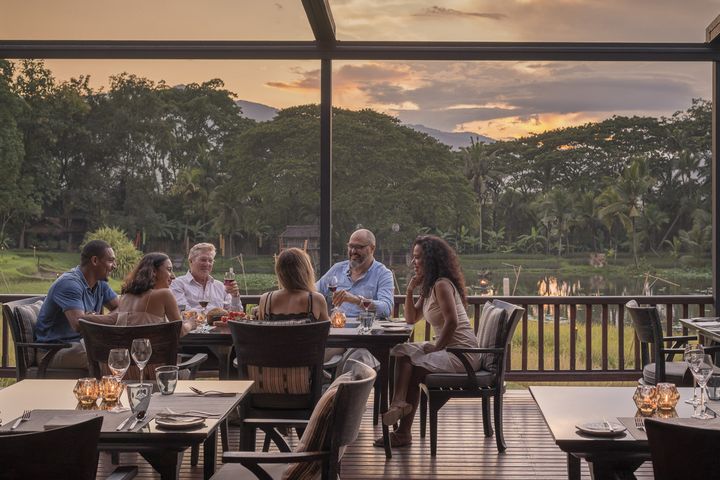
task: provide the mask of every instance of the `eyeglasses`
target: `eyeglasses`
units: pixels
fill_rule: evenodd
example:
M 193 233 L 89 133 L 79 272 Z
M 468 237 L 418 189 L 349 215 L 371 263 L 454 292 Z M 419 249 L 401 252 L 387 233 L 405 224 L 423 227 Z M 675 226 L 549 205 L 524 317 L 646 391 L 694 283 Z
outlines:
M 358 244 L 349 244 L 351 243 L 347 244 L 348 250 L 354 250 L 356 251 L 361 250 L 369 246 L 369 244 L 364 245 Z

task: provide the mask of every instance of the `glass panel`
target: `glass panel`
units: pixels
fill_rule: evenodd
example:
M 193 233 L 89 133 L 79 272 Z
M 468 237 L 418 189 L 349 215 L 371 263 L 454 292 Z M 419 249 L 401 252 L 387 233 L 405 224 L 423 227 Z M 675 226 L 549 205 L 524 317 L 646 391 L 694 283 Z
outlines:
M 3 269 L 6 292 L 46 293 L 55 276 L 79 263 L 78 248 L 86 233 L 107 225 L 124 230 L 129 241 L 144 252 L 163 251 L 171 255 L 177 273 L 185 274 L 187 248 L 197 242 L 212 242 L 219 249 L 213 272 L 218 279 L 233 266 L 242 294 L 265 292 L 276 285 L 272 259 L 281 246 L 303 246 L 317 259 L 319 213 L 319 111 L 318 104 L 318 82 L 309 79 L 300 89 L 290 85 L 296 71 L 317 68 L 317 62 L 201 61 L 56 61 L 16 63 L 14 76 L 0 68 L 0 99 L 12 121 L 0 123 L 4 149 L 11 153 L 5 157 L 6 182 L 14 188 L 0 199 L 0 215 L 5 219 L 0 238 L 0 262 L 18 261 L 23 271 Z M 136 260 L 122 260 L 110 286 L 119 291 L 121 279 Z M 300 231 L 289 229 L 290 225 L 310 225 Z
M 470 292 L 527 295 L 618 295 L 702 293 L 710 286 L 710 70 L 706 64 L 455 62 L 355 62 L 336 64 L 334 73 L 335 103 L 340 109 L 334 120 L 333 163 L 334 167 L 333 218 L 335 253 L 342 259 L 348 236 L 359 224 L 374 231 L 378 240 L 377 259 L 393 266 L 403 293 L 408 269 L 405 263 L 412 239 L 421 232 L 442 235 L 460 252 Z
M 313 35 L 300 1 L 278 0 L 271 2 L 260 0 L 209 0 L 201 2 L 190 0 L 156 1 L 134 0 L 98 3 L 91 0 L 68 0 L 60 1 L 34 0 L 8 0 L 3 2 L 0 18 L 0 39 L 13 40 L 21 39 L 28 40 L 313 40 Z
M 599 42 L 705 42 L 705 29 L 718 14 L 716 2 L 707 0 L 689 0 L 685 2 L 644 0 L 640 1 L 610 0 L 601 2 L 585 0 L 491 0 L 438 2 L 434 0 L 421 0 L 388 2 L 383 0 L 329 0 L 337 27 L 337 35 L 340 40 L 433 41 L 505 41 L 522 42 L 526 41 Z

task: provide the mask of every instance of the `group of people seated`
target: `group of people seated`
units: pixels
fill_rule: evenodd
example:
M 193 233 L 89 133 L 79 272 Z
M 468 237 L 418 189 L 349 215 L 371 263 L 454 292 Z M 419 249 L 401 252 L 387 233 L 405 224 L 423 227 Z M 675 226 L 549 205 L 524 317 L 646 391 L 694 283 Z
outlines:
M 59 351 L 50 367 L 86 368 L 87 360 L 79 328 L 79 319 L 110 325 L 133 325 L 182 320 L 184 334 L 195 328 L 193 317 L 184 318 L 179 308 L 198 311 L 202 309 L 239 305 L 239 289 L 235 280 L 225 282 L 212 278 L 212 271 L 216 252 L 213 244 L 201 243 L 192 247 L 188 255 L 189 271 L 176 279 L 170 258 L 164 253 L 147 253 L 124 280 L 120 297 L 108 286 L 108 278 L 116 266 L 114 250 L 105 241 L 95 240 L 87 243 L 82 250 L 80 265 L 60 276 L 50 288 L 38 316 L 35 334 L 37 342 L 67 342 L 73 346 Z M 429 372 L 463 372 L 464 368 L 458 358 L 446 352 L 445 347 L 478 347 L 465 310 L 465 284 L 457 255 L 445 240 L 427 235 L 415 239 L 412 251 L 413 276 L 408 282 L 404 309 L 406 322 L 411 325 L 424 318 L 431 324 L 437 335 L 435 342 L 407 343 L 396 346 L 391 353 L 397 361 L 394 395 L 389 410 L 383 414 L 383 422 L 390 426 L 400 421 L 400 428 L 389 437 L 394 448 L 411 444 L 410 429 L 419 398 L 418 385 Z M 258 321 L 308 322 L 328 320 L 328 300 L 348 316 L 356 316 L 364 309 L 375 311 L 377 315 L 387 317 L 392 314 L 394 286 L 392 271 L 374 258 L 376 242 L 372 232 L 361 228 L 351 235 L 347 245 L 347 260 L 336 263 L 317 282 L 310 258 L 302 249 L 289 248 L 277 257 L 275 267 L 279 289 L 261 295 L 257 313 Z M 375 442 L 376 446 L 383 446 L 381 437 Z M 371 299 L 370 305 L 362 304 L 364 299 Z M 417 289 L 419 298 L 413 296 Z

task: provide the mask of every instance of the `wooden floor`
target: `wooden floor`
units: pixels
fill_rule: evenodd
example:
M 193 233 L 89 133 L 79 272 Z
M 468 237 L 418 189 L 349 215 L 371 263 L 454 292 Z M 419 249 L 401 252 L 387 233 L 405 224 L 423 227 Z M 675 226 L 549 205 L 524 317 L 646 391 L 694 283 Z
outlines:
M 527 390 L 512 390 L 507 392 L 504 412 L 505 420 L 505 436 L 509 447 L 503 455 L 497 453 L 494 437 L 488 438 L 483 436 L 478 402 L 469 400 L 453 400 L 440 411 L 438 454 L 434 459 L 430 455 L 429 437 L 421 440 L 417 421 L 413 446 L 394 450 L 393 458 L 386 461 L 383 450 L 372 446 L 373 439 L 380 435 L 380 428 L 372 425 L 371 406 L 369 402 L 358 440 L 347 451 L 342 462 L 342 479 L 353 479 L 560 479 L 567 478 L 565 454 L 556 447 L 533 400 Z M 137 464 L 140 472 L 137 478 L 159 478 L 144 460 L 137 454 L 121 454 L 121 464 Z M 190 467 L 189 454 L 184 457 L 181 479 L 202 479 L 202 466 Z M 111 469 L 109 455 L 102 453 L 98 478 L 105 478 Z M 652 466 L 647 462 L 636 472 L 638 479 L 652 479 Z M 582 479 L 590 478 L 586 465 L 583 461 Z M 231 437 L 231 448 L 237 448 L 237 434 Z

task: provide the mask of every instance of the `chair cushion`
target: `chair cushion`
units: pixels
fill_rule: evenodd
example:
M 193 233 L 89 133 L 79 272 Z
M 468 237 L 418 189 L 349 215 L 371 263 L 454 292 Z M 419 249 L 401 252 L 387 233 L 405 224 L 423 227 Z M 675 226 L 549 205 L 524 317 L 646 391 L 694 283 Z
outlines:
M 467 374 L 451 373 L 431 373 L 426 376 L 423 383 L 429 388 L 456 388 L 467 385 Z M 479 387 L 488 387 L 494 385 L 496 374 L 488 371 L 481 370 L 474 373 Z
M 255 480 L 258 478 L 246 468 L 240 464 L 226 463 L 211 478 L 211 480 L 240 480 L 251 479 Z M 284 471 L 289 466 L 286 464 L 263 464 L 262 468 L 270 474 L 271 478 L 280 478 Z
M 506 327 L 507 314 L 505 310 L 497 307 L 490 302 L 485 302 L 479 322 L 477 337 L 478 341 L 478 346 L 482 348 L 494 348 L 503 347 L 503 337 Z M 498 355 L 491 353 L 480 354 L 480 369 L 493 373 L 497 371 Z
M 309 367 L 288 367 L 278 368 L 249 365 L 247 366 L 249 378 L 255 382 L 250 392 L 255 393 L 308 394 L 311 390 L 311 373 Z
M 665 362 L 665 382 L 673 383 L 678 386 L 693 386 L 692 375 L 689 370 L 687 362 Z M 648 363 L 643 369 L 643 380 L 648 384 L 655 385 L 657 384 L 656 375 L 656 363 Z
M 295 451 L 302 452 L 320 451 L 328 449 L 330 426 L 338 387 L 341 383 L 353 380 L 352 371 L 340 376 L 335 380 L 321 397 L 315 407 L 300 441 Z M 319 479 L 321 475 L 321 462 L 294 463 L 283 473 L 283 480 L 300 480 Z
M 33 342 L 35 326 L 43 301 L 39 299 L 37 302 L 25 305 L 20 305 L 15 307 L 15 313 L 18 319 L 20 335 L 19 342 Z M 30 349 L 23 349 L 23 354 L 25 362 L 27 366 L 32 366 L 36 365 L 34 350 Z

